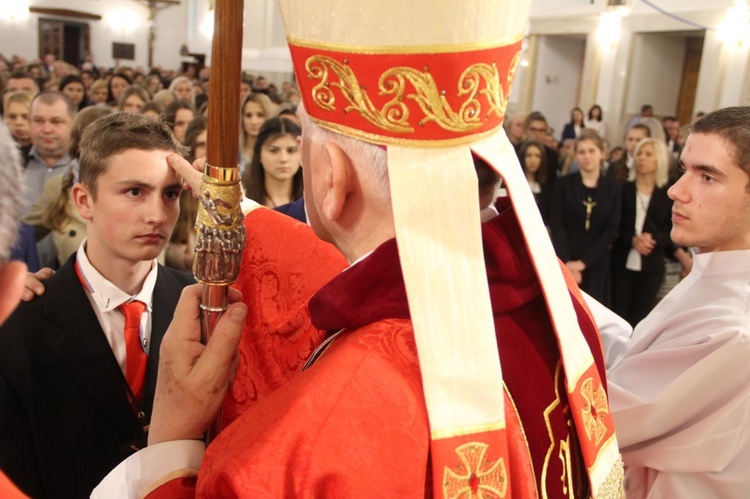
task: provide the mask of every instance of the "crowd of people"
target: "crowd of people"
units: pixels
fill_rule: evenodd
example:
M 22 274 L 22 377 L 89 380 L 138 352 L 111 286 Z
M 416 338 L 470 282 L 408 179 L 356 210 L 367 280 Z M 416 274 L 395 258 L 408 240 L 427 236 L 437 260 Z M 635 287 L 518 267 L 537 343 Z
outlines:
M 570 122 L 566 123 L 559 142 L 542 112 L 508 117 L 505 122 L 506 132 L 514 145 L 543 219 L 548 227 L 558 256 L 565 263 L 581 288 L 635 326 L 678 281 L 690 271 L 692 262 L 686 249 L 673 244 L 669 236 L 671 228 L 671 202 L 666 195 L 667 189 L 679 179 L 679 158 L 689 127 L 682 127 L 675 117 L 667 116 L 659 120 L 650 115 L 651 106 L 645 105 L 641 116 L 629 121 L 622 145 L 611 146 L 605 137 L 607 129 L 600 106 L 594 104 L 585 116 L 580 108 L 572 108 Z
M 0 90 L 3 119 L 22 151 L 24 166 L 24 185 L 22 238 L 15 255 L 26 262 L 33 271 L 43 267 L 57 268 L 65 262 L 86 236 L 84 223 L 72 204 L 70 189 L 78 180 L 79 140 L 86 126 L 104 114 L 112 112 L 135 113 L 164 120 L 180 143 L 186 147 L 188 156 L 194 159 L 205 155 L 207 106 L 210 86 L 208 69 L 191 65 L 178 72 L 120 66 L 110 69 L 99 68 L 89 60 L 75 66 L 48 55 L 43 61 L 26 61 L 18 57 L 6 58 L 0 55 Z M 241 136 L 238 158 L 244 190 L 249 198 L 267 206 L 280 208 L 287 214 L 287 205 L 303 197 L 296 141 L 299 130 L 295 110 L 300 97 L 292 84 L 285 82 L 280 89 L 264 77 L 245 74 L 242 79 L 241 96 Z M 183 214 L 171 239 L 159 261 L 178 269 L 189 270 L 192 262 L 192 219 L 197 212 L 197 202 L 189 195 L 183 195 L 181 201 Z

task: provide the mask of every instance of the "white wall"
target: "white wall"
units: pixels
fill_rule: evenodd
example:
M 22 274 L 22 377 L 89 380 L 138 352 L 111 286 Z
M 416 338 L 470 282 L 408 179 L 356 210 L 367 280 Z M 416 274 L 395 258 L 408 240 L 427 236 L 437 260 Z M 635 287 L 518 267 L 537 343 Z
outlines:
M 555 129 L 555 137 L 559 139 L 564 125 L 569 121 L 570 109 L 577 105 L 580 79 L 580 71 L 586 41 L 568 37 L 552 35 L 541 37 L 537 57 L 533 63 L 536 67 L 536 71 L 533 92 L 532 109 L 541 111 L 546 117 L 550 126 Z
M 28 0 L 29 6 L 36 7 L 70 9 L 103 16 L 101 20 L 88 20 L 79 18 L 57 17 L 44 14 L 29 14 L 27 19 L 12 21 L 4 19 L 0 22 L 0 51 L 7 56 L 17 54 L 28 59 L 34 59 L 39 57 L 38 30 L 38 21 L 39 17 L 58 19 L 74 22 L 87 23 L 90 28 L 92 54 L 98 65 L 113 66 L 112 42 L 134 43 L 136 50 L 136 61 L 123 61 L 123 64 L 134 66 L 146 66 L 148 50 L 148 10 L 143 4 L 130 0 L 79 0 L 75 1 L 55 0 Z M 165 64 L 173 62 L 174 58 L 166 59 L 166 54 L 170 52 L 176 53 L 182 41 L 182 34 L 178 30 L 163 27 L 164 36 L 158 35 L 157 51 L 164 51 Z M 171 9 L 184 10 L 180 5 Z M 22 0 L 11 0 L 17 2 Z
M 677 106 L 685 55 L 685 38 L 666 34 L 636 34 L 633 40 L 632 57 L 630 69 L 627 74 L 628 82 L 625 111 L 625 120 L 640 113 L 640 109 L 643 104 L 648 103 L 654 105 L 654 114 L 661 116 L 675 114 Z

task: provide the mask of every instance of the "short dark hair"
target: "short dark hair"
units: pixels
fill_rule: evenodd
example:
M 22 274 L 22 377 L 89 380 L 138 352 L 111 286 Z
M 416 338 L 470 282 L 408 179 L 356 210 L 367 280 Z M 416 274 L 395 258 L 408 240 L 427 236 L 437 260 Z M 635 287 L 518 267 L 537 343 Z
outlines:
M 32 100 L 30 109 L 32 109 L 35 102 L 39 101 L 46 105 L 53 105 L 60 101 L 64 102 L 66 106 L 71 119 L 76 115 L 77 110 L 75 105 L 69 97 L 62 92 L 57 90 L 45 90 L 35 96 Z
M 735 162 L 746 174 L 750 175 L 750 106 L 738 106 L 720 109 L 707 114 L 693 124 L 691 133 L 698 134 L 716 135 L 722 138 L 728 145 L 728 152 Z
M 541 112 L 537 111 L 533 111 L 525 118 L 523 126 L 527 130 L 531 123 L 535 121 L 541 121 L 545 123 L 545 126 L 547 126 L 547 121 L 545 116 Z
M 79 160 L 80 168 L 80 182 L 84 184 L 90 189 L 92 196 L 96 197 L 96 183 L 98 179 L 107 169 L 107 160 L 111 157 L 124 151 L 132 149 L 149 151 L 154 150 L 165 150 L 184 155 L 184 148 L 174 137 L 170 128 L 162 121 L 153 119 L 139 114 L 118 112 L 98 119 L 90 126 L 86 127 L 81 139 Z
M 646 124 L 642 123 L 636 123 L 632 125 L 626 130 L 626 133 L 630 130 L 636 129 L 645 131 L 646 135 L 646 137 L 651 137 L 651 130 Z

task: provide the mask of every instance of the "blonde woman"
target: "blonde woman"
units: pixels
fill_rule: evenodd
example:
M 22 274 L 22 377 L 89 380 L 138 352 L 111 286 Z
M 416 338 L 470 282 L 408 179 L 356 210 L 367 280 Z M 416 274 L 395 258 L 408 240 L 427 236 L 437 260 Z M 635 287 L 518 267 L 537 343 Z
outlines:
M 192 82 L 187 76 L 179 76 L 172 81 L 168 89 L 175 93 L 177 99 L 187 101 L 194 106 L 195 104 L 195 90 Z
M 613 310 L 634 326 L 649 313 L 655 304 L 657 293 L 664 277 L 665 270 L 664 257 L 677 251 L 670 238 L 672 207 L 672 202 L 667 195 L 669 156 L 664 142 L 653 138 L 646 138 L 639 142 L 634 151 L 634 165 L 630 172 L 629 181 L 622 184 L 622 208 L 619 234 L 613 245 L 612 256 L 613 280 Z

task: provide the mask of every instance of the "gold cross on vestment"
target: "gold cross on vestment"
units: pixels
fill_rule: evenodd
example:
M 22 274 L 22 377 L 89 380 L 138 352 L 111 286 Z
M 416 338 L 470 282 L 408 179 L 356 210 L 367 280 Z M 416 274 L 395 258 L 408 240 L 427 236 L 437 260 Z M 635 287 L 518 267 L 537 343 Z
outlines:
M 593 208 L 598 204 L 592 200 L 591 196 L 589 196 L 586 201 L 581 201 L 586 208 L 586 212 L 585 229 L 587 232 L 590 228 L 591 215 L 593 211 Z

